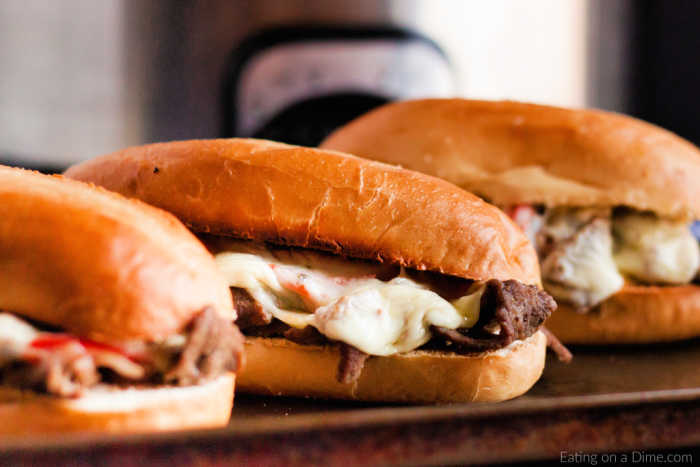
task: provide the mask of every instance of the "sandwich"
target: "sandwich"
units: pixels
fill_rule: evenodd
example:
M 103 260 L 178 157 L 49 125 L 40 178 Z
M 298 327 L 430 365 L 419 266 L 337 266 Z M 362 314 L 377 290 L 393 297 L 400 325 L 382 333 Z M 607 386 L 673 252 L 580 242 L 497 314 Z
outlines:
M 378 108 L 337 130 L 322 143 L 323 148 L 341 150 L 441 177 L 481 196 L 508 212 L 535 244 L 540 260 L 544 288 L 558 301 L 559 307 L 546 326 L 565 343 L 592 344 L 636 344 L 679 340 L 700 336 L 700 288 L 695 282 L 700 261 L 697 240 L 691 231 L 692 222 L 700 217 L 700 152 L 691 143 L 661 128 L 627 116 L 595 110 L 575 110 L 512 102 L 495 102 L 454 99 L 432 99 L 394 103 Z
M 545 362 L 546 336 L 539 329 L 556 305 L 541 289 L 536 252 L 522 231 L 501 211 L 453 185 L 439 179 L 344 154 L 253 139 L 232 139 L 171 142 L 132 148 L 81 163 L 65 172 L 67 177 L 90 182 L 172 212 L 195 232 L 214 254 L 220 270 L 227 279 L 238 314 L 237 323 L 246 338 L 246 367 L 238 376 L 238 390 L 251 393 L 311 397 L 404 402 L 501 401 L 526 392 L 540 377 Z
M 231 414 L 236 371 L 242 361 L 243 337 L 233 323 L 235 316 L 229 290 L 211 255 L 179 221 L 166 212 L 83 183 L 15 168 L 0 166 L 0 421 L 0 437 L 53 433 L 84 432 L 128 433 L 224 426 Z

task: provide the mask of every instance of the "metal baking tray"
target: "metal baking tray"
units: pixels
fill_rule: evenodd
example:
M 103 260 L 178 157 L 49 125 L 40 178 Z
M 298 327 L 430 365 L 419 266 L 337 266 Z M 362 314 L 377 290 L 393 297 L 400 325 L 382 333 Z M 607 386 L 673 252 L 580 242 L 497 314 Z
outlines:
M 565 365 L 549 354 L 544 375 L 528 394 L 514 400 L 501 403 L 458 404 L 437 406 L 403 406 L 237 395 L 231 423 L 225 429 L 140 436 L 109 437 L 94 435 L 14 440 L 0 440 L 0 465 L 22 464 L 119 465 L 207 465 L 237 463 L 260 465 L 300 465 L 323 464 L 361 465 L 376 464 L 435 465 L 557 459 L 564 453 L 587 452 L 612 453 L 620 451 L 662 449 L 700 445 L 700 339 L 676 344 L 609 348 L 574 348 L 574 361 Z

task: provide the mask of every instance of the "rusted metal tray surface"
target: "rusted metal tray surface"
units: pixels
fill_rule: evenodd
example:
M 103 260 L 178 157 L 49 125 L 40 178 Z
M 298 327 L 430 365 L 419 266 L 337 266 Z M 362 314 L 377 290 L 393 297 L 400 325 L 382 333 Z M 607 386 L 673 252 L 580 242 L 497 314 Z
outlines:
M 227 428 L 219 430 L 126 437 L 87 436 L 12 440 L 0 440 L 0 465 L 19 463 L 49 463 L 117 465 L 213 465 L 237 462 L 260 465 L 301 465 L 334 463 L 346 465 L 389 464 L 453 464 L 558 458 L 562 452 L 612 452 L 622 450 L 668 448 L 700 444 L 700 340 L 675 344 L 612 348 L 575 348 L 575 358 L 571 364 L 560 363 L 550 355 L 544 376 L 527 395 L 505 403 L 443 405 L 439 406 L 400 406 L 237 395 L 232 421 Z

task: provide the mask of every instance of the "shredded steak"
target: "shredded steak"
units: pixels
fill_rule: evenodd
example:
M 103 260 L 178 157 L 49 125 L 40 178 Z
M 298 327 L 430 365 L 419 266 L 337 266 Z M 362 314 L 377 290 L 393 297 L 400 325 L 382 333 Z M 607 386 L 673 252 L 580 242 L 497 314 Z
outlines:
M 128 384 L 137 381 L 126 377 L 121 377 L 118 371 L 109 365 L 100 363 L 100 358 L 92 356 L 88 350 L 75 339 L 64 344 L 46 349 L 29 347 L 22 358 L 0 366 L 0 384 L 23 389 L 28 389 L 63 397 L 78 397 L 88 388 L 96 384 L 103 378 L 110 382 Z M 207 308 L 198 314 L 189 326 L 186 344 L 182 351 L 175 355 L 174 366 L 164 375 L 154 366 L 144 379 L 137 380 L 156 383 L 167 382 L 183 386 L 195 384 L 211 379 L 227 371 L 236 371 L 241 363 L 243 344 L 243 336 L 232 322 L 220 316 L 211 308 Z M 112 372 L 102 372 L 103 368 Z
M 273 319 L 268 325 L 245 328 L 243 330 L 246 336 L 267 338 L 272 337 L 285 337 L 285 333 L 291 329 L 291 327 L 279 320 Z
M 246 329 L 252 327 L 269 325 L 272 320 L 272 314 L 268 311 L 263 310 L 262 306 L 244 289 L 235 287 L 231 287 L 231 291 L 234 304 L 234 308 L 237 312 L 237 318 L 236 323 L 240 329 Z
M 303 345 L 321 345 L 338 344 L 340 352 L 340 359 L 337 372 L 337 381 L 344 383 L 350 383 L 356 380 L 360 375 L 365 361 L 369 355 L 350 345 L 342 342 L 331 341 L 313 327 L 309 326 L 302 329 L 296 329 L 274 318 L 268 326 L 257 326 L 244 329 L 246 335 L 253 337 L 282 337 L 298 344 Z
M 480 316 L 475 326 L 469 329 L 454 330 L 433 326 L 432 330 L 435 337 L 439 337 L 445 340 L 452 350 L 458 353 L 475 353 L 498 349 L 506 346 L 519 339 L 524 339 L 532 335 L 557 307 L 551 296 L 532 285 L 526 285 L 513 280 L 502 281 L 496 280 L 489 280 L 481 299 Z
M 220 316 L 211 308 L 206 308 L 195 318 L 190 326 L 187 342 L 178 362 L 172 370 L 165 375 L 166 382 L 173 383 L 183 386 L 195 384 L 211 379 L 227 371 L 236 371 L 239 367 L 241 361 L 243 348 L 243 337 L 235 325 L 230 321 Z
M 32 350 L 29 356 L 32 360 L 28 362 L 17 362 L 4 368 L 0 369 L 0 382 L 6 385 L 43 392 L 63 397 L 78 397 L 86 389 L 99 382 L 99 376 L 93 359 L 83 346 L 75 342 L 71 342 L 48 351 L 36 349 Z
M 348 384 L 357 380 L 360 376 L 366 360 L 369 356 L 369 355 L 354 347 L 344 343 L 339 343 L 341 359 L 340 360 L 336 378 L 338 382 Z
M 310 326 L 307 326 L 302 329 L 290 328 L 283 332 L 283 336 L 293 342 L 303 345 L 322 345 L 328 342 L 325 336 L 319 332 L 314 328 Z
M 560 362 L 568 363 L 572 360 L 573 356 L 569 350 L 561 342 L 553 333 L 543 326 L 540 330 L 546 335 L 547 339 L 547 346 L 554 352 Z

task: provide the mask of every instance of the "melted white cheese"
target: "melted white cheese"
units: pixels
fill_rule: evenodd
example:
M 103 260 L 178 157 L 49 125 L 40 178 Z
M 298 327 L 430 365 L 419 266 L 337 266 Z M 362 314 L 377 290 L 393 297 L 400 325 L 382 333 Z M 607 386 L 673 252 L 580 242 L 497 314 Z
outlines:
M 570 302 L 581 307 L 587 307 L 594 306 L 620 290 L 624 284 L 624 280 L 612 258 L 612 239 L 609 228 L 609 222 L 605 219 L 597 219 L 563 242 L 552 254 L 542 260 L 542 273 L 546 288 L 556 299 Z
M 314 321 L 312 325 L 329 338 L 349 343 L 371 355 L 388 355 L 412 350 L 428 342 L 431 337 L 429 326 L 434 325 L 453 329 L 472 326 L 474 317 L 478 312 L 479 302 L 473 294 L 469 296 L 472 300 L 461 302 L 463 314 L 452 305 L 433 292 L 419 287 L 413 281 L 403 278 L 397 278 L 385 283 L 375 280 L 353 290 L 325 306 L 318 308 L 314 314 Z
M 0 367 L 10 362 L 23 359 L 30 353 L 50 352 L 50 350 L 31 349 L 30 344 L 36 339 L 48 334 L 38 330 L 22 319 L 7 312 L 0 312 Z M 109 368 L 126 378 L 139 379 L 145 377 L 145 368 L 131 360 L 123 354 L 105 349 L 95 348 L 89 350 L 97 366 Z
M 296 263 L 289 257 L 282 261 L 259 249 L 256 253 L 222 252 L 216 256 L 217 263 L 231 286 L 245 289 L 267 310 L 276 318 L 293 327 L 300 328 L 312 326 L 329 338 L 347 343 L 371 355 L 386 355 L 413 350 L 427 342 L 431 336 L 429 329 L 432 324 L 452 329 L 472 327 L 478 320 L 481 290 L 450 303 L 431 290 L 407 278 L 399 277 L 387 282 L 370 277 L 361 269 L 343 270 L 316 262 L 314 269 Z
M 673 284 L 684 284 L 690 282 L 696 275 L 700 261 L 700 253 L 697 242 L 686 223 L 664 220 L 647 213 L 628 213 L 613 218 L 613 231 L 616 237 L 615 260 L 620 271 L 638 280 L 650 283 Z
M 14 360 L 22 356 L 26 349 L 39 333 L 36 329 L 27 323 L 11 314 L 4 312 L 0 312 L 0 366 L 7 362 Z
M 692 281 L 700 266 L 700 250 L 697 242 L 686 223 L 661 219 L 651 213 L 629 212 L 612 215 L 611 211 L 592 208 L 557 208 L 550 210 L 542 235 L 554 239 L 554 249 L 542 259 L 542 274 L 547 290 L 557 299 L 567 301 L 583 307 L 594 306 L 619 290 L 624 284 L 623 274 L 643 282 L 661 284 L 683 284 Z M 548 248 L 546 243 L 539 248 Z

